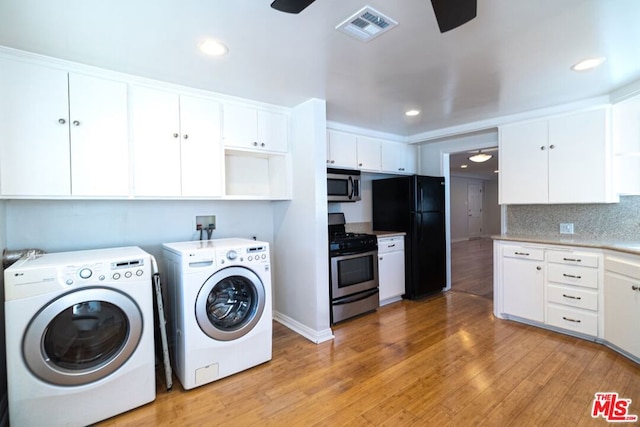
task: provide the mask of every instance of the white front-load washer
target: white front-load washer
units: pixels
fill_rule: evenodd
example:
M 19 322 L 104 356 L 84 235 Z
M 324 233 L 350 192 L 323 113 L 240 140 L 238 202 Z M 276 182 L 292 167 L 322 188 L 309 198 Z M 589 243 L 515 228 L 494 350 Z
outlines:
M 85 426 L 153 401 L 156 397 L 154 332 L 151 257 L 137 246 L 29 256 L 21 259 L 5 270 L 6 352 L 10 425 L 15 426 Z
M 167 287 L 167 304 L 171 337 L 170 344 L 175 373 L 185 390 L 212 382 L 271 360 L 272 354 L 272 316 L 270 256 L 268 243 L 246 239 L 231 238 L 214 240 L 167 243 L 163 245 L 163 266 Z

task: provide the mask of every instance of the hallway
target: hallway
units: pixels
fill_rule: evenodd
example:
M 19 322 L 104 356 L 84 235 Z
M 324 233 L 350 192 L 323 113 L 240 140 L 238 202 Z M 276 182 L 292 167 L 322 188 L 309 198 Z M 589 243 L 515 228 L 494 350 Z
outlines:
M 493 298 L 493 240 L 489 238 L 482 238 L 465 241 L 453 242 L 451 245 L 451 269 L 452 273 L 451 288 L 454 291 L 463 292 L 483 297 L 492 300 Z

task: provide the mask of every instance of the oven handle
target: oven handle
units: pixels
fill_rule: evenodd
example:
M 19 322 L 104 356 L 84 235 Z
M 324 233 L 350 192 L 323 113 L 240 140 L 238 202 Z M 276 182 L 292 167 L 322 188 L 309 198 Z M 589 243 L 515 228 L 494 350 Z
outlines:
M 331 260 L 340 261 L 361 257 L 367 256 L 371 255 L 377 258 L 378 252 L 377 248 L 374 250 L 367 250 L 364 252 L 357 251 L 349 252 L 345 252 L 341 254 L 331 254 L 330 256 Z
M 378 287 L 370 290 L 359 293 L 354 295 L 341 298 L 342 299 L 334 300 L 332 303 L 333 306 L 343 305 L 355 302 L 366 299 L 379 292 Z

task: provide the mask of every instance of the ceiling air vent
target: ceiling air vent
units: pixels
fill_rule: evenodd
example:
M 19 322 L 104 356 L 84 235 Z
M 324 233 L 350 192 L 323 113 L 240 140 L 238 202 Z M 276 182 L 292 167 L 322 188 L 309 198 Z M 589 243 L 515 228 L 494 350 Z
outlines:
M 399 24 L 390 18 L 385 16 L 369 6 L 366 6 L 360 10 L 337 26 L 336 29 L 345 33 L 362 41 L 369 41 L 388 31 Z

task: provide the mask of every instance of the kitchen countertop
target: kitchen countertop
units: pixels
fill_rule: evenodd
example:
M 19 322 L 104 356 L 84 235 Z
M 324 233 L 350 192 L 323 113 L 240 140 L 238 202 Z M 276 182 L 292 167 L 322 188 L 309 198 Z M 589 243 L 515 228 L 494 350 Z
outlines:
M 569 238 L 551 235 L 542 235 L 538 236 L 526 235 L 514 235 L 504 234 L 492 236 L 492 239 L 497 240 L 522 242 L 542 244 L 553 244 L 577 247 L 584 247 L 613 250 L 627 253 L 635 255 L 640 255 L 640 240 L 605 239 L 593 238 L 581 238 L 577 237 Z
M 390 231 L 375 231 L 375 230 L 371 233 L 379 237 L 391 237 L 402 236 L 406 236 L 406 232 Z

